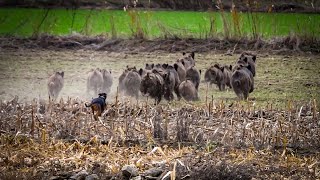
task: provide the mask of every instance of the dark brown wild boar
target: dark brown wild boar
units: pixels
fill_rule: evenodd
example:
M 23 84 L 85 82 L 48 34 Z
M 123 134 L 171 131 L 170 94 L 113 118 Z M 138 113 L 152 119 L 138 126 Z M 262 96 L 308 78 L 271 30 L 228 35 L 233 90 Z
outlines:
M 148 72 L 145 76 L 142 77 L 140 88 L 141 93 L 145 96 L 149 96 L 155 99 L 155 104 L 159 104 L 162 98 L 162 96 L 164 93 L 164 81 L 162 77 L 159 73 L 152 72 Z
M 186 81 L 181 82 L 179 86 L 179 91 L 182 97 L 187 101 L 195 101 L 199 100 L 197 88 L 196 90 L 195 86 L 192 81 L 188 80 L 184 80 Z
M 237 64 L 242 64 L 243 66 L 247 66 L 247 64 L 249 64 L 251 68 L 250 69 L 251 73 L 252 72 L 253 77 L 255 77 L 256 73 L 256 54 L 249 52 L 243 52 L 240 56 L 238 60 L 237 59 Z
M 51 100 L 56 100 L 58 96 L 64 85 L 64 73 L 63 71 L 61 72 L 56 72 L 52 75 L 49 77 L 47 85 L 49 98 Z
M 100 71 L 100 69 L 93 69 L 88 73 L 87 82 L 87 93 L 89 96 L 91 90 L 92 91 L 94 92 L 94 95 L 96 95 L 102 92 L 103 80 L 103 75 Z
M 164 98 L 169 101 L 172 100 L 173 100 L 173 90 L 176 94 L 179 101 L 181 97 L 180 95 L 179 90 L 180 81 L 178 73 L 176 71 L 173 66 L 166 64 L 165 65 L 164 63 L 163 68 L 165 68 L 166 72 L 163 78 L 164 80 Z
M 215 65 L 210 67 L 210 68 L 206 70 L 204 77 L 205 77 L 205 82 L 209 82 L 211 86 L 211 84 L 216 84 L 218 87 L 220 91 L 225 90 L 225 77 L 223 73 L 219 64 L 215 64 Z
M 200 79 L 201 71 L 199 71 L 194 67 L 196 66 L 194 66 L 190 67 L 188 70 L 187 68 L 186 75 L 186 80 L 191 80 L 195 86 L 195 87 L 198 91 L 198 89 L 200 83 Z
M 244 99 L 247 100 L 249 93 L 253 92 L 254 88 L 254 82 L 253 75 L 250 68 L 251 68 L 250 65 L 245 66 L 241 64 L 237 64 L 234 68 L 234 71 L 231 78 L 231 84 L 234 91 L 241 101 L 242 100 Z

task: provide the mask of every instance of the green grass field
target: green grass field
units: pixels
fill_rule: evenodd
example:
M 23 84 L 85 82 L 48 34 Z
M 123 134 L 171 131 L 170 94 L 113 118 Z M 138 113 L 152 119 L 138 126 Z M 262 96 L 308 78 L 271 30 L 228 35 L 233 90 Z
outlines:
M 44 9 L 3 8 L 0 8 L 0 36 L 10 35 L 26 37 L 43 33 L 55 35 L 68 35 L 75 32 L 85 35 L 103 35 L 115 37 L 128 38 L 133 36 L 140 31 L 145 38 L 172 37 L 176 36 L 181 37 L 192 37 L 196 38 L 217 37 L 225 37 L 227 32 L 232 37 L 250 37 L 256 34 L 266 38 L 277 36 L 286 36 L 292 33 L 299 35 L 311 37 L 320 37 L 320 14 L 284 13 L 257 13 L 251 14 L 238 12 L 236 16 L 232 16 L 232 13 L 225 13 L 225 17 L 226 27 L 224 27 L 223 19 L 220 12 L 197 12 L 175 11 L 132 11 L 110 10 L 89 10 L 81 9 L 77 10 L 55 9 L 48 10 Z

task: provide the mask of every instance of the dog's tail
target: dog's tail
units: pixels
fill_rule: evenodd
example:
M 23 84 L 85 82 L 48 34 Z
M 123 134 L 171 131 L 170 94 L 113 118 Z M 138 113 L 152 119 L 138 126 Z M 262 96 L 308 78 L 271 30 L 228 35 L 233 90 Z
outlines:
M 86 108 L 87 107 L 91 107 L 92 105 L 92 103 L 89 104 L 85 103 Z

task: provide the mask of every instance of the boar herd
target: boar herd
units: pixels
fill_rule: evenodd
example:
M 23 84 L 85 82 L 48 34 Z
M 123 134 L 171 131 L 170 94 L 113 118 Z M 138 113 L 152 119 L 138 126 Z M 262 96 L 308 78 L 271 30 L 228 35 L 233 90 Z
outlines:
M 168 63 L 160 64 L 146 64 L 144 68 L 140 68 L 139 70 L 135 67 L 127 67 L 119 77 L 119 87 L 120 93 L 138 98 L 140 93 L 144 96 L 150 97 L 154 99 L 156 104 L 160 103 L 163 98 L 169 101 L 174 100 L 175 96 L 179 100 L 183 98 L 188 101 L 195 100 L 199 100 L 198 95 L 198 89 L 200 82 L 200 71 L 197 70 L 195 66 L 195 53 L 193 52 L 191 53 L 183 53 L 181 58 L 172 64 L 166 64 Z
M 217 85 L 220 91 L 224 91 L 226 86 L 233 90 L 238 97 L 243 100 L 248 98 L 249 93 L 253 92 L 254 88 L 254 80 L 256 65 L 256 55 L 250 52 L 243 52 L 240 56 L 236 62 L 236 63 L 232 68 L 232 65 L 223 65 L 215 64 L 207 69 L 204 76 L 204 81 L 208 83 Z
M 118 87 L 120 93 L 138 99 L 140 95 L 150 97 L 154 99 L 157 105 L 163 98 L 168 101 L 173 101 L 175 97 L 179 100 L 182 98 L 188 101 L 196 101 L 200 99 L 198 93 L 201 76 L 201 70 L 196 69 L 195 52 L 183 53 L 181 57 L 171 64 L 145 64 L 144 68 L 137 69 L 135 66 L 131 67 L 127 66 L 118 79 L 119 81 Z M 241 99 L 247 99 L 249 94 L 254 90 L 254 84 L 256 55 L 248 52 L 243 52 L 234 65 L 224 65 L 216 64 L 210 67 L 205 72 L 203 81 L 211 84 L 209 85 L 216 84 L 220 91 L 226 90 L 226 86 L 234 91 L 237 96 Z M 87 94 L 94 93 L 94 95 L 104 92 L 105 93 L 110 93 L 113 82 L 112 72 L 110 70 L 98 69 L 92 69 L 87 75 Z M 49 99 L 55 100 L 58 96 L 64 85 L 64 72 L 56 72 L 51 76 L 50 76 L 47 84 Z

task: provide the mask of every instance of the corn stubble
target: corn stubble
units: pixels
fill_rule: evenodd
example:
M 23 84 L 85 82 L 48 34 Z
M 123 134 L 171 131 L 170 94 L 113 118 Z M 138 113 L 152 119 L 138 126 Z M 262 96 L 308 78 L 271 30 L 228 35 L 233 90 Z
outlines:
M 270 105 L 263 109 L 256 108 L 254 104 L 249 102 L 235 102 L 230 105 L 223 101 L 216 103 L 212 100 L 208 100 L 202 105 L 187 104 L 180 108 L 169 105 L 162 105 L 154 106 L 147 101 L 139 104 L 128 101 L 119 101 L 117 95 L 115 101 L 107 105 L 107 109 L 99 121 L 95 121 L 92 117 L 91 111 L 86 108 L 82 100 L 69 98 L 65 102 L 62 98 L 58 103 L 48 103 L 34 100 L 30 103 L 18 103 L 18 96 L 7 102 L 1 102 L 0 123 L 1 143 L 0 150 L 1 176 L 9 177 L 14 167 L 18 167 L 18 172 L 33 175 L 55 174 L 54 170 L 47 171 L 53 166 L 62 171 L 71 171 L 84 167 L 89 171 L 93 172 L 98 164 L 101 178 L 104 174 L 117 174 L 125 164 L 135 164 L 142 171 L 152 167 L 159 163 L 164 165 L 173 178 L 181 178 L 183 172 L 201 172 L 194 169 L 198 164 L 208 157 L 207 165 L 223 169 L 227 166 L 234 169 L 254 163 L 259 167 L 258 177 L 269 177 L 267 172 L 273 173 L 273 169 L 265 170 L 273 166 L 287 169 L 283 171 L 300 171 L 308 177 L 319 177 L 319 166 L 320 130 L 319 111 L 316 106 L 317 102 L 313 100 L 302 106 L 296 106 L 292 101 L 288 101 L 286 110 L 276 110 Z M 182 173 L 181 167 L 185 168 Z

